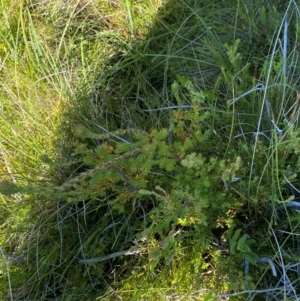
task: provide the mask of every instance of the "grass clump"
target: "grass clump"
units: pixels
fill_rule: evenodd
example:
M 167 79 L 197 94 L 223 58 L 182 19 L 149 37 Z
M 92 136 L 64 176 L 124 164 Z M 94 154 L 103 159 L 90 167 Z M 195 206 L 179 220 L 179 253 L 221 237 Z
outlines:
M 231 300 L 294 300 L 299 298 L 298 251 L 298 207 L 299 147 L 297 53 L 299 12 L 294 0 L 287 3 L 262 1 L 212 1 L 208 4 L 191 1 L 166 1 L 156 13 L 158 2 L 149 0 L 148 6 L 128 1 L 65 3 L 46 1 L 42 7 L 39 2 L 23 3 L 10 23 L 3 23 L 3 29 L 9 28 L 9 38 L 2 38 L 1 50 L 8 56 L 3 78 L 8 79 L 8 70 L 15 69 L 15 82 L 4 81 L 4 92 L 16 101 L 5 105 L 12 114 L 0 116 L 4 126 L 3 145 L 5 176 L 0 186 L 4 208 L 6 235 L 2 235 L 3 280 L 1 286 L 3 297 L 13 300 L 113 300 L 117 298 L 127 300 L 217 300 L 222 297 Z M 61 100 L 61 105 L 49 100 L 50 115 L 35 103 L 46 96 L 46 92 Z M 20 152 L 17 142 L 20 136 L 24 147 Z M 3 1 L 4 16 L 11 13 Z M 30 93 L 25 92 L 24 84 L 33 86 Z M 155 20 L 150 29 L 146 27 L 155 14 Z M 47 156 L 42 145 L 48 147 Z

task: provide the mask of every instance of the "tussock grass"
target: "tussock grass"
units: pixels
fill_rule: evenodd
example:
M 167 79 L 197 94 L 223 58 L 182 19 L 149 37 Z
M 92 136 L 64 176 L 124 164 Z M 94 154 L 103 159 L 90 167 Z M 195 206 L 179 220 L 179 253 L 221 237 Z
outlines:
M 90 92 L 94 81 L 108 57 L 117 52 L 126 51 L 134 37 L 143 34 L 143 22 L 150 24 L 152 16 L 159 3 L 151 2 L 151 14 L 147 13 L 148 6 L 135 8 L 127 1 L 121 2 L 71 1 L 67 3 L 63 1 L 39 1 L 21 2 L 1 1 L 0 51 L 1 55 L 1 112 L 0 120 L 1 132 L 1 168 L 2 178 L 18 183 L 48 181 L 57 182 L 64 181 L 65 174 L 72 172 L 70 154 L 74 140 L 72 132 L 73 125 L 82 122 L 91 122 Z M 62 300 L 73 299 L 72 294 L 77 295 L 78 300 L 92 298 L 88 294 L 92 287 L 88 284 L 84 290 L 67 281 L 68 293 L 59 293 L 64 285 L 62 280 L 85 273 L 82 267 L 77 272 L 70 268 L 71 274 L 67 271 L 81 255 L 71 254 L 72 247 L 81 250 L 83 243 L 81 237 L 71 234 L 72 243 L 66 248 L 63 243 L 66 235 L 60 223 L 67 222 L 69 229 L 78 228 L 78 232 L 86 220 L 86 213 L 73 216 L 79 208 L 69 205 L 57 205 L 43 196 L 34 198 L 16 195 L 12 199 L 1 196 L 3 210 L 1 214 L 2 228 L 1 239 L 3 259 L 1 289 L 2 297 L 14 300 L 28 298 L 32 300 L 42 300 L 58 293 Z M 105 221 L 100 221 L 99 229 L 107 228 Z M 57 266 L 62 268 L 58 273 Z M 67 259 L 67 265 L 62 264 Z
M 298 154 L 298 67 L 299 9 L 296 1 L 209 1 L 100 1 L 2 1 L 0 30 L 1 76 L 0 146 L 2 178 L 20 186 L 29 186 L 27 194 L 1 195 L 1 252 L 2 260 L 0 290 L 5 300 L 217 300 L 222 296 L 234 300 L 295 300 L 299 298 L 298 245 Z M 257 241 L 250 250 L 259 256 L 256 266 L 247 257 L 242 260 L 230 248 L 233 240 L 223 229 L 218 242 L 208 242 L 207 253 L 203 254 L 204 237 L 195 231 L 176 247 L 176 253 L 166 262 L 156 262 L 158 239 L 153 237 L 144 243 L 135 256 L 129 252 L 143 224 L 134 216 L 135 208 L 116 213 L 110 204 L 112 194 L 89 202 L 85 199 L 89 192 L 81 191 L 69 196 L 74 199 L 68 202 L 57 194 L 30 194 L 30 185 L 59 185 L 85 171 L 90 162 L 82 162 L 73 151 L 83 141 L 73 133 L 79 123 L 98 133 L 129 128 L 148 132 L 153 129 L 172 128 L 172 112 L 195 107 L 184 79 L 189 79 L 195 90 L 204 93 L 204 111 L 215 112 L 214 117 L 209 125 L 220 139 L 220 146 L 213 147 L 213 155 L 226 160 L 234 150 L 245 160 L 244 165 L 249 171 L 246 179 L 237 179 L 236 192 L 244 203 L 244 210 L 231 216 L 242 230 Z M 99 138 L 86 142 L 91 147 L 100 146 Z M 140 204 L 141 216 L 146 217 L 145 208 Z M 91 265 L 88 259 L 99 258 Z M 131 139 L 121 137 L 128 145 Z M 121 140 L 115 135 L 112 140 Z M 110 145 L 101 145 L 108 150 Z

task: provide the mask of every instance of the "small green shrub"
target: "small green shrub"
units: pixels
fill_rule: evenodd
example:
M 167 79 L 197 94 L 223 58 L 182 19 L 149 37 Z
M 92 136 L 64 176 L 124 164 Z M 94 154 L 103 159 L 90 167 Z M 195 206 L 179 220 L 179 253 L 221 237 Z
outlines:
M 196 91 L 190 81 L 181 77 L 181 83 L 174 83 L 173 88 L 175 94 L 184 88 L 188 90 L 192 107 L 188 110 L 178 110 L 173 113 L 169 128 L 157 130 L 153 129 L 150 133 L 134 130 L 123 130 L 107 134 L 96 134 L 81 126 L 75 128 L 75 134 L 81 139 L 72 155 L 77 164 L 83 164 L 87 169 L 82 171 L 76 176 L 60 186 L 35 186 L 31 185 L 20 187 L 4 182 L 1 186 L 1 192 L 6 194 L 19 192 L 28 194 L 33 193 L 44 194 L 47 199 L 58 200 L 73 204 L 88 203 L 95 210 L 115 216 L 132 216 L 127 226 L 134 228 L 131 230 L 138 245 L 132 245 L 129 238 L 119 245 L 114 246 L 115 250 L 126 247 L 131 250 L 142 250 L 147 252 L 152 271 L 160 269 L 161 265 L 169 265 L 176 256 L 177 252 L 195 236 L 200 239 L 199 256 L 211 250 L 211 243 L 214 238 L 214 229 L 221 228 L 223 233 L 230 227 L 237 214 L 242 211 L 246 203 L 240 192 L 241 187 L 247 187 L 249 169 L 246 164 L 249 159 L 242 150 L 250 148 L 238 143 L 228 151 L 228 145 L 224 144 L 219 130 L 232 115 L 226 112 L 222 114 L 204 107 L 207 95 Z M 238 229 L 231 240 L 236 246 L 231 248 L 233 255 L 237 253 L 241 263 L 246 257 L 255 261 L 255 253 L 248 251 L 248 245 L 252 240 L 244 241 L 246 234 L 237 240 L 242 230 Z M 98 247 L 88 257 L 105 257 L 108 248 Z M 88 143 L 91 138 L 100 142 L 98 146 L 91 148 Z M 200 269 L 207 269 L 205 261 L 201 260 Z M 219 128 L 212 128 L 210 124 L 218 124 Z M 117 140 L 122 134 L 122 142 Z M 129 231 L 123 228 L 120 233 Z M 225 131 L 222 135 L 230 135 Z
M 164 12 L 165 18 L 158 21 L 158 29 L 136 47 L 130 45 L 118 47 L 122 42 L 114 35 L 107 39 L 113 48 L 121 49 L 104 70 L 105 75 L 93 87 L 91 106 L 87 111 L 93 111 L 93 122 L 105 119 L 110 129 L 127 128 L 113 132 L 99 134 L 81 125 L 73 129 L 77 139 L 72 157 L 66 164 L 75 171 L 64 184 L 35 183 L 31 179 L 23 187 L 16 177 L 16 184 L 5 181 L 1 183 L 0 190 L 4 195 L 23 193 L 22 201 L 28 201 L 35 210 L 33 235 L 25 234 L 19 250 L 26 249 L 27 265 L 10 268 L 12 288 L 26 287 L 19 292 L 22 298 L 37 300 L 42 298 L 83 299 L 103 292 L 106 283 L 120 289 L 125 296 L 136 300 L 148 297 L 154 289 L 153 298 L 159 299 L 164 293 L 189 294 L 201 287 L 211 291 L 200 296 L 205 300 L 218 297 L 220 292 L 233 293 L 244 290 L 264 288 L 264 282 L 276 287 L 283 282 L 276 270 L 288 271 L 289 279 L 296 282 L 297 274 L 289 269 L 288 263 L 297 261 L 297 241 L 295 237 L 299 224 L 291 191 L 298 191 L 297 181 L 299 177 L 299 132 L 297 125 L 299 99 L 295 97 L 295 84 L 287 84 L 283 66 L 286 62 L 290 73 L 296 73 L 293 54 L 287 58 L 270 45 L 274 42 L 271 36 L 281 23 L 279 4 L 239 3 L 236 11 L 236 1 L 212 1 L 204 7 L 208 13 L 203 13 L 198 1 L 171 1 Z M 76 67 L 81 60 L 86 85 L 92 86 L 84 65 L 95 58 L 93 51 L 87 52 L 97 39 L 103 24 L 97 23 L 97 15 L 88 10 L 72 5 L 70 18 L 64 19 L 65 11 L 57 11 L 57 34 L 60 38 L 58 53 L 70 59 Z M 169 15 L 174 3 L 183 11 L 175 22 Z M 31 50 L 31 39 L 24 29 L 27 50 Z M 56 168 L 56 163 L 45 159 L 44 163 Z M 136 32 L 134 23 L 129 21 L 132 35 Z M 4 253 L 19 251 L 8 246 Z M 169 287 L 160 289 L 160 279 Z M 40 69 L 42 55 L 34 70 Z M 0 46 L 0 51 L 7 53 L 6 47 Z M 78 22 L 70 23 L 77 14 Z M 112 68 L 113 61 L 118 61 L 116 68 Z M 130 19 L 129 2 L 126 3 Z M 34 61 L 34 51 L 29 58 Z M 287 285 L 284 278 L 284 294 Z M 259 34 L 263 27 L 265 35 Z
M 171 116 L 169 128 L 155 129 L 148 133 L 134 129 L 121 130 L 104 134 L 97 134 L 82 126 L 78 126 L 74 131 L 79 140 L 73 155 L 75 163 L 85 167 L 76 176 L 59 186 L 35 186 L 31 184 L 19 187 L 6 181 L 1 184 L 1 192 L 5 194 L 16 193 L 33 193 L 44 194 L 46 198 L 79 206 L 82 202 L 88 205 L 90 214 L 95 211 L 100 212 L 106 216 L 106 222 L 101 222 L 102 232 L 106 227 L 118 228 L 107 225 L 107 214 L 117 217 L 128 216 L 126 227 L 120 227 L 118 236 L 123 240 L 107 240 L 107 247 L 93 245 L 93 250 L 88 252 L 88 256 L 92 260 L 81 260 L 86 264 L 99 262 L 123 255 L 147 254 L 149 268 L 158 276 L 161 269 L 177 263 L 176 258 L 182 257 L 181 248 L 188 248 L 193 239 L 198 238 L 199 270 L 203 272 L 211 267 L 231 276 L 221 281 L 220 289 L 236 290 L 244 288 L 245 280 L 240 266 L 246 259 L 257 269 L 257 262 L 260 255 L 268 254 L 269 250 L 257 241 L 269 231 L 264 219 L 272 218 L 272 212 L 268 204 L 270 195 L 278 196 L 272 205 L 281 202 L 283 176 L 288 181 L 297 178 L 296 168 L 299 164 L 295 142 L 300 134 L 291 127 L 283 137 L 270 136 L 277 144 L 269 144 L 257 137 L 256 142 L 231 138 L 237 136 L 237 128 L 231 124 L 236 119 L 229 106 L 221 106 L 219 110 L 215 110 L 214 95 L 209 92 L 196 91 L 190 80 L 178 75 L 178 81 L 173 83 L 172 90 L 175 98 L 187 100 L 190 105 L 188 110 L 178 108 Z M 213 252 L 212 243 L 216 238 L 219 242 Z M 82 247 L 88 251 L 89 237 Z M 266 224 L 266 229 L 259 228 L 259 223 Z M 91 140 L 98 141 L 96 146 L 91 146 Z M 204 259 L 206 253 L 211 254 L 209 260 Z M 226 250 L 226 256 L 219 256 L 222 251 Z M 242 215 L 248 219 L 248 223 L 243 222 Z M 98 267 L 89 273 L 99 272 Z M 256 217 L 252 217 L 251 211 L 255 211 Z M 280 191 L 276 192 L 276 185 L 279 185 Z M 266 208 L 270 215 L 264 215 Z M 132 236 L 126 238 L 129 230 Z M 224 144 L 224 136 L 229 140 Z M 277 170 L 271 170 L 275 164 Z M 109 248 L 112 255 L 107 255 Z M 273 174 L 273 182 L 269 181 Z M 255 223 L 251 227 L 246 224 Z M 248 178 L 252 171 L 253 177 Z M 229 243 L 229 248 L 223 246 Z M 256 273 L 252 268 L 254 278 Z

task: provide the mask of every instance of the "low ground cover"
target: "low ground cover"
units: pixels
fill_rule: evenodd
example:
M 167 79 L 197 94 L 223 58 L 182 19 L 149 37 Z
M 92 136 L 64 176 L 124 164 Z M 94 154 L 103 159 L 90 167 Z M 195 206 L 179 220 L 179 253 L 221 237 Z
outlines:
M 299 117 L 298 66 L 299 4 L 293 0 L 284 4 L 280 1 L 142 1 L 43 1 L 13 2 L 2 0 L 0 29 L 1 77 L 1 205 L 1 253 L 2 259 L 0 289 L 3 299 L 14 300 L 243 300 L 295 300 L 299 298 L 299 185 Z

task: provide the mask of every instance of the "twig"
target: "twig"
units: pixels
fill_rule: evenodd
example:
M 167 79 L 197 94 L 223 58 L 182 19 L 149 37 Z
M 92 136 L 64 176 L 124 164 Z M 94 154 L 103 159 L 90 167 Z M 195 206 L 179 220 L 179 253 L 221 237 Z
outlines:
M 143 251 L 140 249 L 130 249 L 126 251 L 121 251 L 110 254 L 102 257 L 89 259 L 81 260 L 78 261 L 79 264 L 86 264 L 95 263 L 103 261 L 114 258 L 119 256 L 128 255 L 136 255 L 141 253 Z

